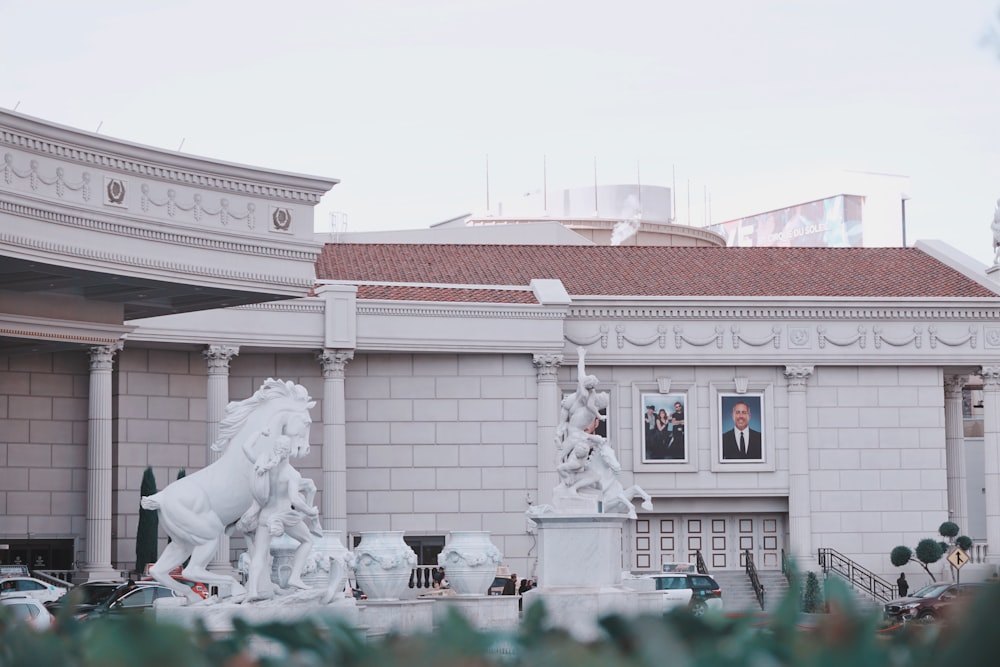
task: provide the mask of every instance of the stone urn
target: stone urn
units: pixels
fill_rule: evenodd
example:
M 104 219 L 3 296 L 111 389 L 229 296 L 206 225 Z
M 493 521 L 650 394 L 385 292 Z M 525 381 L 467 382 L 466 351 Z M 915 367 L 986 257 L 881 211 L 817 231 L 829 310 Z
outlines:
M 403 531 L 362 531 L 360 542 L 354 550 L 356 562 L 355 575 L 358 585 L 370 601 L 398 600 L 408 583 L 411 571 L 417 565 L 417 556 L 403 540 Z
M 493 581 L 502 558 L 500 551 L 490 540 L 490 533 L 486 531 L 451 531 L 446 545 L 438 556 L 438 564 L 445 568 L 445 577 L 456 594 L 460 596 L 485 596 Z
M 323 587 L 327 590 L 322 601 L 329 603 L 343 596 L 346 581 L 355 567 L 355 555 L 342 544 L 342 530 L 322 530 L 322 537 L 315 540 L 302 576 L 304 582 L 315 588 Z

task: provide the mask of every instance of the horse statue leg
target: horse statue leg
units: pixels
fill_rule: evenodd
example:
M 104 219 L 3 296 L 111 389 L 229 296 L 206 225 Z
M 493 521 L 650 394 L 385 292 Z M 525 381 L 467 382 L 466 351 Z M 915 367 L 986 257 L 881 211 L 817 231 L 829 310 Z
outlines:
M 209 585 L 229 585 L 233 596 L 244 594 L 247 590 L 231 575 L 208 571 L 207 566 L 217 552 L 220 535 L 214 539 L 194 547 L 189 563 L 184 569 L 182 573 L 184 577 L 195 581 L 199 581 Z
M 634 485 L 628 488 L 624 493 L 625 496 L 631 499 L 638 497 L 643 499 L 641 506 L 645 509 L 651 511 L 653 508 L 652 499 L 650 495 L 637 485 Z
M 190 601 L 196 602 L 202 599 L 191 588 L 173 579 L 170 573 L 173 569 L 179 566 L 189 557 L 192 552 L 191 546 L 175 540 L 168 543 L 160 557 L 149 569 L 149 573 L 155 581 L 181 594 Z

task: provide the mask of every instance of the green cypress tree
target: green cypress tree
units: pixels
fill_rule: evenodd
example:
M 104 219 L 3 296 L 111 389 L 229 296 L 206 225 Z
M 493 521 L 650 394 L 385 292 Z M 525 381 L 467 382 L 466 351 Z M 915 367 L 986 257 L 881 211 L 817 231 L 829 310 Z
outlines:
M 806 613 L 820 613 L 825 611 L 823 596 L 818 578 L 815 572 L 810 571 L 807 574 L 805 587 L 802 599 L 802 611 Z
M 154 510 L 147 510 L 140 507 L 136 541 L 136 572 L 140 575 L 144 574 L 146 565 L 156 561 L 158 553 L 158 512 Z M 140 492 L 141 497 L 152 495 L 157 492 L 155 477 L 151 467 L 147 467 L 143 475 Z

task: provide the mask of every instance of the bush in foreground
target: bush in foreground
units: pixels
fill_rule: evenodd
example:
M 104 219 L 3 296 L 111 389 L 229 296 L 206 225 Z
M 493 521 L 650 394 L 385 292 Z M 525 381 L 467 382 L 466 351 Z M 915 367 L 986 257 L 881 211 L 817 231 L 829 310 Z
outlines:
M 665 616 L 607 617 L 600 621 L 608 636 L 599 642 L 579 643 L 560 630 L 550 628 L 541 605 L 529 606 L 516 633 L 493 633 L 474 630 L 459 616 L 453 615 L 431 633 L 366 640 L 360 632 L 336 622 L 322 623 L 239 625 L 231 635 L 219 638 L 202 631 L 188 631 L 139 616 L 121 621 L 96 621 L 84 624 L 65 616 L 57 630 L 38 634 L 13 623 L 0 612 L 0 666 L 111 667 L 297 667 L 326 666 L 361 667 L 604 667 L 611 665 L 626 667 L 737 667 L 755 665 L 799 667 L 920 667 L 992 664 L 1000 652 L 1000 634 L 992 630 L 1000 607 L 1000 586 L 993 586 L 946 627 L 910 627 L 883 633 L 879 616 L 858 611 L 851 593 L 836 580 L 826 590 L 830 613 L 821 617 L 815 628 L 803 625 L 799 593 L 792 588 L 772 617 L 709 615 L 700 618 L 678 611 Z

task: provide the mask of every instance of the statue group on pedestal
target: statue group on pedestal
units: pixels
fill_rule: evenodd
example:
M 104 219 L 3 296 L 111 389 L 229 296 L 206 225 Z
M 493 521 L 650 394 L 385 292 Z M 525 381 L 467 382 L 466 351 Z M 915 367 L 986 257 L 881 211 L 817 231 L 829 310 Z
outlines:
M 190 558 L 181 575 L 208 585 L 229 585 L 234 595 L 246 593 L 246 602 L 272 597 L 270 544 L 273 537 L 285 535 L 299 541 L 288 582 L 291 587 L 308 589 L 301 577 L 313 544 L 313 535 L 320 536 L 319 511 L 313 504 L 317 486 L 291 466 L 291 460 L 309 454 L 310 410 L 315 404 L 303 386 L 268 378 L 251 398 L 229 403 L 219 427 L 219 436 L 211 448 L 223 454 L 210 465 L 167 486 L 163 491 L 142 498 L 141 507 L 159 511 L 159 521 L 171 539 L 150 572 L 156 581 L 194 599 L 190 588 L 172 579 L 170 572 Z M 217 552 L 221 537 L 237 530 L 246 534 L 250 559 L 246 591 L 231 575 L 209 570 L 208 565 Z
M 577 389 L 563 399 L 560 405 L 560 418 L 555 435 L 557 450 L 556 470 L 560 480 L 556 490 L 557 499 L 561 494 L 576 496 L 586 495 L 600 500 L 603 513 L 627 513 L 630 518 L 637 518 L 632 499 L 641 496 L 643 509 L 652 510 L 652 498 L 640 487 L 635 485 L 625 489 L 616 477 L 622 466 L 606 438 L 596 433 L 599 427 L 607 418 L 605 413 L 610 403 L 609 393 L 597 391 L 598 378 L 585 372 L 585 349 L 578 348 L 578 378 Z

